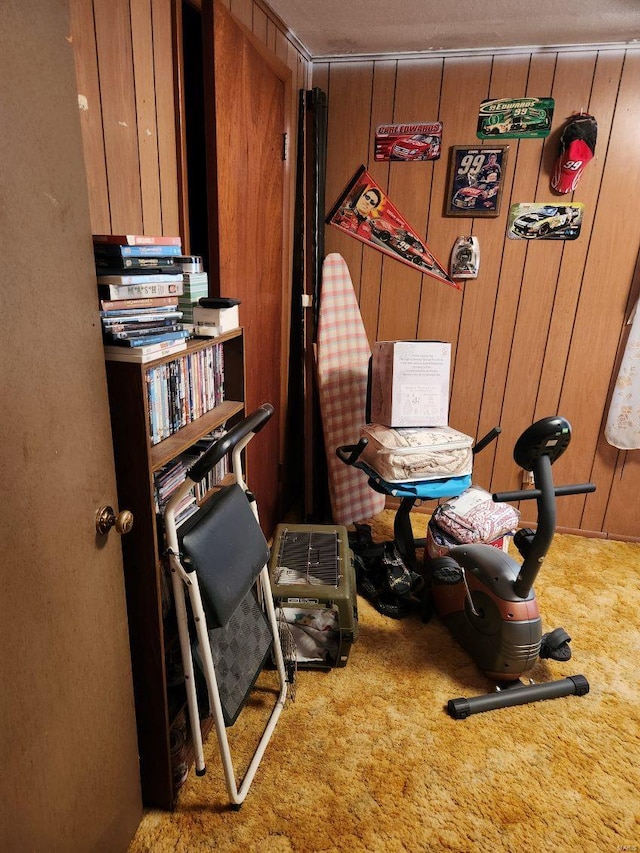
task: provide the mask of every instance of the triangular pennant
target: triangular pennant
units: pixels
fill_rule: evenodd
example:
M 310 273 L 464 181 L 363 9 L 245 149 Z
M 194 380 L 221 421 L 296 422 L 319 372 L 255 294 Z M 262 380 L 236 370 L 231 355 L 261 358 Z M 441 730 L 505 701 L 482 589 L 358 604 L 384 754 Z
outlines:
M 462 286 L 451 278 L 443 265 L 439 262 L 383 191 L 362 164 L 326 218 L 326 222 L 385 254 L 459 290 Z

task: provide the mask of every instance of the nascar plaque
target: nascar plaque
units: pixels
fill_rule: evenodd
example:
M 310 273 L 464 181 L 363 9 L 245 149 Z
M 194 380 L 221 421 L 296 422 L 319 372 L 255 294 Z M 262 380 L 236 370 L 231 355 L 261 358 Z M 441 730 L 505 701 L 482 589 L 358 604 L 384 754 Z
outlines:
M 434 160 L 440 157 L 442 134 L 443 126 L 441 122 L 422 122 L 420 123 L 390 124 L 381 125 L 376 128 L 374 156 L 375 161 L 396 161 L 405 162 Z
M 520 98 L 518 99 L 491 99 L 482 101 L 479 111 L 477 129 L 477 135 L 478 139 L 513 138 L 543 138 L 549 136 L 554 108 L 554 98 Z
M 508 237 L 512 239 L 535 240 L 574 240 L 579 236 L 583 218 L 584 204 L 575 202 L 558 204 L 553 203 L 521 203 L 512 205 L 509 213 L 508 224 Z
M 445 203 L 444 214 L 450 216 L 492 217 L 499 216 L 504 171 L 507 159 L 509 145 L 497 145 L 492 147 L 486 146 L 469 147 L 465 146 L 452 146 L 451 151 L 448 185 Z

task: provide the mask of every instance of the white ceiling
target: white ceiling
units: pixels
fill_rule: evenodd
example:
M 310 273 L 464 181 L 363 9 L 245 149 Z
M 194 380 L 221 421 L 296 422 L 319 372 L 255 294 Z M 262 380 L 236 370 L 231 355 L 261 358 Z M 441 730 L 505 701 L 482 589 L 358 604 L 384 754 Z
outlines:
M 486 3 L 478 0 L 346 0 L 268 0 L 268 4 L 287 26 L 314 59 L 347 56 L 393 54 L 455 50 L 459 51 L 526 46 L 601 45 L 613 43 L 640 44 L 640 0 L 492 0 Z

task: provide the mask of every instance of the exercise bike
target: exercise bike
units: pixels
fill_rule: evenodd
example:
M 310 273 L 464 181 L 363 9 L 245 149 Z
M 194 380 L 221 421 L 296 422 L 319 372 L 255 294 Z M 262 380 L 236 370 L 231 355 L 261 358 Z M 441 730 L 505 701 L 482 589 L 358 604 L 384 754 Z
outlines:
M 589 693 L 589 683 L 582 674 L 544 683 L 523 683 L 519 678 L 533 667 L 539 657 L 549 657 L 559 660 L 570 660 L 569 636 L 561 627 L 543 636 L 542 623 L 533 586 L 554 536 L 556 521 L 556 497 L 594 492 L 596 486 L 590 483 L 554 487 L 551 465 L 567 450 L 571 437 L 571 426 L 563 417 L 555 416 L 539 420 L 525 430 L 515 444 L 513 455 L 516 463 L 525 470 L 533 473 L 534 489 L 492 494 L 494 502 L 509 502 L 536 499 L 538 511 L 537 530 L 518 530 L 513 541 L 523 559 L 521 565 L 507 554 L 488 544 L 457 545 L 450 548 L 447 556 L 430 559 L 425 555 L 425 571 L 434 608 L 455 638 L 471 655 L 478 667 L 497 684 L 496 691 L 482 696 L 448 700 L 447 710 L 454 719 L 464 719 L 472 714 L 547 699 Z

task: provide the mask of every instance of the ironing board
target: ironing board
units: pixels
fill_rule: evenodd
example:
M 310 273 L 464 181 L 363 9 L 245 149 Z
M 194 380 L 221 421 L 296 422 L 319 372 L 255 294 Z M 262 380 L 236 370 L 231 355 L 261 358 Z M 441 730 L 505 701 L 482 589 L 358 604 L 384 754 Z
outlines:
M 370 349 L 347 265 L 341 255 L 333 253 L 326 257 L 323 264 L 317 339 L 317 374 L 329 479 L 329 489 L 333 519 L 336 524 L 347 525 L 375 516 L 385 508 L 385 498 L 368 487 L 367 476 L 357 468 L 341 465 L 334 452 L 338 446 L 357 441 L 365 417 Z

